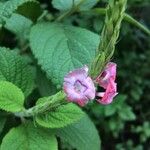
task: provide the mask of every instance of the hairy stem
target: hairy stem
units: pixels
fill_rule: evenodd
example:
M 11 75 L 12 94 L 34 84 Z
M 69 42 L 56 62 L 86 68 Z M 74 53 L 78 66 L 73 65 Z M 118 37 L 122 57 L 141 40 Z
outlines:
M 50 111 L 58 107 L 63 104 L 66 104 L 67 103 L 65 99 L 65 94 L 62 92 L 58 92 L 58 93 L 54 95 L 49 97 L 44 103 L 40 103 L 33 107 L 25 110 L 21 112 L 15 113 L 15 116 L 22 117 L 30 117 L 35 116 L 39 114 L 44 113 L 47 111 Z

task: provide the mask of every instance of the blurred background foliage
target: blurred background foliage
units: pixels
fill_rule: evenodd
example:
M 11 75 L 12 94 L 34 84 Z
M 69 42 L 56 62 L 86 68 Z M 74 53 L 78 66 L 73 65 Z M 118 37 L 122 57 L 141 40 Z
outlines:
M 104 150 L 150 150 L 150 108 L 149 110 L 150 102 L 150 37 L 134 26 L 124 21 L 123 20 L 120 36 L 116 46 L 115 56 L 111 59 L 118 64 L 118 72 L 117 76 L 118 90 L 119 94 L 111 105 L 105 106 L 95 104 L 87 106 L 85 109 L 91 118 L 94 122 L 100 134 L 102 141 L 102 146 Z M 34 11 L 35 14 L 32 17 L 31 13 L 24 15 L 24 17 L 18 14 L 14 14 L 7 22 L 4 28 L 0 32 L 0 44 L 7 47 L 14 48 L 18 51 L 18 48 L 21 49 L 21 54 L 24 54 L 25 58 L 30 62 L 30 58 L 26 57 L 24 50 L 25 50 L 28 45 L 28 36 L 29 28 L 34 22 L 41 12 L 37 11 L 38 12 Z M 99 34 L 103 26 L 104 20 L 104 15 L 97 14 L 85 11 L 80 11 L 82 12 L 72 14 L 71 16 L 67 17 L 63 20 L 64 23 L 82 27 L 90 30 Z M 149 28 L 150 28 L 150 0 L 128 0 L 128 4 L 126 12 L 135 18 L 140 22 Z M 52 21 L 59 15 L 58 10 L 54 9 L 51 4 L 51 1 L 47 0 L 39 0 L 41 4 L 43 11 L 46 7 L 46 10 L 39 20 L 44 18 L 45 20 Z M 100 0 L 95 7 L 106 7 L 107 3 L 107 0 Z M 18 20 L 23 20 L 18 22 L 18 27 L 13 26 L 13 22 Z M 34 91 L 31 96 L 36 96 L 38 92 Z M 21 8 L 16 11 L 21 11 L 22 13 L 24 12 Z M 4 125 L 2 122 L 0 126 Z M 7 0 L 1 0 L 2 2 Z

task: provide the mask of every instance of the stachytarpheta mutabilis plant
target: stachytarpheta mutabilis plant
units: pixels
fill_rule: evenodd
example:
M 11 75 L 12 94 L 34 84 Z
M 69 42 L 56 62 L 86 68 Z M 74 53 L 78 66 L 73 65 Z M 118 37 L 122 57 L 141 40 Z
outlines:
M 3 43 L 0 48 L 0 142 L 0 150 L 57 150 L 68 144 L 74 149 L 81 150 L 100 150 L 101 144 L 99 135 L 97 130 L 93 123 L 82 108 L 88 106 L 89 111 L 91 106 L 94 102 L 98 105 L 106 105 L 111 104 L 118 93 L 116 80 L 117 76 L 117 64 L 111 60 L 115 50 L 115 45 L 118 39 L 122 21 L 123 19 L 138 27 L 146 33 L 150 34 L 149 30 L 127 14 L 125 12 L 127 0 L 110 0 L 106 8 L 91 8 L 97 6 L 98 0 L 52 0 L 52 6 L 49 6 L 50 2 L 31 0 L 9 0 L 0 2 L 0 36 L 0 43 Z M 76 16 L 71 16 L 77 12 L 77 14 L 88 12 L 86 13 L 105 14 L 104 26 L 100 35 L 83 28 L 74 26 L 81 19 L 77 19 Z M 9 33 L 11 37 L 4 38 Z

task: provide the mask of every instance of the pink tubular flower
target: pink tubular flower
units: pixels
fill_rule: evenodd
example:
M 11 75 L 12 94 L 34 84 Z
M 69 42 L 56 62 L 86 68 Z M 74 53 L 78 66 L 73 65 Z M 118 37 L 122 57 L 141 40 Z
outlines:
M 97 100 L 97 101 L 102 104 L 107 105 L 105 104 L 110 104 L 113 100 L 113 98 L 117 95 L 117 91 L 116 84 L 111 78 L 105 92 L 101 92 L 97 93 L 97 97 L 98 96 L 102 98 Z
M 99 75 L 96 80 L 99 84 L 99 85 L 105 89 L 106 89 L 109 83 L 110 78 L 115 81 L 116 77 L 116 64 L 112 62 L 109 62 L 106 66 L 105 70 L 102 72 L 103 73 Z
M 98 82 L 99 86 L 103 87 L 106 91 L 104 92 L 97 92 L 99 93 L 95 94 L 101 98 L 97 100 L 99 103 L 104 104 L 110 104 L 113 100 L 113 99 L 117 94 L 117 84 L 115 83 L 116 75 L 116 64 L 112 62 L 109 62 L 106 66 L 104 71 L 97 77 L 96 82 Z
M 63 87 L 65 92 L 67 95 L 68 102 L 69 101 L 71 101 L 77 103 L 81 106 L 84 106 L 89 100 L 94 99 L 95 95 L 95 88 L 94 84 L 92 80 L 88 75 L 88 68 L 86 65 L 85 67 L 78 69 L 75 70 L 69 73 L 65 76 L 64 81 Z

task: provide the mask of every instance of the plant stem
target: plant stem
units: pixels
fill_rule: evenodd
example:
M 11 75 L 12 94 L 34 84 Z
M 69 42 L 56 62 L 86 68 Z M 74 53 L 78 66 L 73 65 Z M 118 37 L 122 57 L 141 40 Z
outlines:
M 89 11 L 91 11 L 91 12 L 102 15 L 106 15 L 106 8 L 95 8 Z
M 123 19 L 124 20 L 135 26 L 150 36 L 150 30 L 146 27 L 131 16 L 129 14 L 125 13 Z M 91 10 L 93 12 L 101 15 L 105 15 L 106 13 L 106 9 L 104 8 L 95 8 Z
M 124 20 L 140 29 L 142 31 L 150 36 L 150 30 L 146 27 L 131 16 L 129 14 L 125 13 L 123 19 Z M 97 14 L 104 15 L 106 14 L 106 8 L 95 8 L 89 11 L 80 11 L 83 13 L 92 12 Z M 78 10 L 79 9 L 75 9 L 75 8 L 71 10 L 67 12 L 66 12 L 56 19 L 56 21 L 61 21 L 65 18 L 69 16 Z
M 129 15 L 127 14 L 124 15 L 124 20 L 134 25 L 138 28 L 142 30 L 144 32 L 150 36 L 150 30 L 142 24 Z
M 77 10 L 74 8 L 64 13 L 58 17 L 55 21 L 60 22 L 65 18 L 69 16 L 75 12 Z
M 79 7 L 85 0 L 80 0 L 80 1 L 77 5 L 73 5 L 72 9 L 71 9 L 66 12 L 65 12 L 56 19 L 55 21 L 60 22 L 65 18 L 69 16 L 75 12 L 78 11 Z
M 33 108 L 25 109 L 24 111 L 15 113 L 15 116 L 23 118 L 21 117 L 30 117 L 35 116 L 39 114 L 44 113 L 47 111 L 52 111 L 50 110 L 54 109 L 63 104 L 66 104 L 67 103 L 65 99 L 65 94 L 62 92 L 58 92 L 56 95 L 52 96 L 50 96 L 43 104 L 42 102 L 38 104 L 37 105 L 32 107 Z

